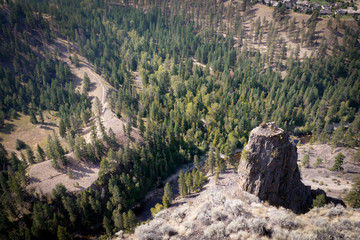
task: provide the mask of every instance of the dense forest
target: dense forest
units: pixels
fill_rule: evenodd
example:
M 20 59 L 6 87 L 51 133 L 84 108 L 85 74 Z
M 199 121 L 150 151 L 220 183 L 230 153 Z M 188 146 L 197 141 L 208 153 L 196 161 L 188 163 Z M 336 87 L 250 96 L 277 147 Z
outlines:
M 109 237 L 119 230 L 132 230 L 137 222 L 132 207 L 143 199 L 146 193 L 159 184 L 182 164 L 192 162 L 206 152 L 224 153 L 227 164 L 236 165 L 232 158 L 233 151 L 243 147 L 251 130 L 262 122 L 274 121 L 282 128 L 297 136 L 312 134 L 312 141 L 327 142 L 337 146 L 356 147 L 360 145 L 360 76 L 359 31 L 343 27 L 346 34 L 340 44 L 332 48 L 322 41 L 313 55 L 300 59 L 296 48 L 288 58 L 286 43 L 276 37 L 277 24 L 259 19 L 254 19 L 254 28 L 249 32 L 242 24 L 248 16 L 251 3 L 245 0 L 237 14 L 216 1 L 117 1 L 88 0 L 78 1 L 67 0 L 39 1 L 1 1 L 0 16 L 0 85 L 0 128 L 6 119 L 16 118 L 18 112 L 29 114 L 37 122 L 35 115 L 45 110 L 57 110 L 60 120 L 60 137 L 65 138 L 78 161 L 90 161 L 100 164 L 99 178 L 92 187 L 77 194 L 68 193 L 64 186 L 58 185 L 49 198 L 29 194 L 25 189 L 27 183 L 26 166 L 32 162 L 14 153 L 8 153 L 0 144 L 0 179 L 1 183 L 0 239 L 67 239 L 92 230 Z M 43 46 L 60 36 L 78 44 L 80 54 L 94 64 L 96 72 L 102 75 L 118 91 L 112 91 L 108 100 L 110 108 L 120 117 L 128 119 L 128 136 L 132 128 L 138 128 L 143 138 L 143 143 L 118 145 L 112 132 L 106 132 L 99 117 L 93 124 L 91 141 L 87 143 L 79 134 L 91 117 L 91 102 L 86 92 L 75 92 L 70 69 Z M 315 46 L 316 12 L 304 26 L 304 33 L 292 25 L 291 20 L 279 7 L 274 15 L 282 24 L 290 26 L 289 34 L 294 41 L 302 45 Z M 57 135 L 49 137 L 47 151 L 38 150 L 37 156 L 53 160 L 56 168 L 66 168 L 65 151 L 59 142 Z M 267 41 L 268 50 L 265 54 L 249 46 L 249 39 L 257 41 Z M 143 90 L 137 91 L 133 72 L 138 72 L 142 80 Z M 209 158 L 206 168 L 213 170 L 215 163 L 214 157 Z M 206 7 L 211 10 L 209 16 L 200 14 Z M 228 15 L 228 25 L 219 20 Z M 222 166 L 221 160 L 216 157 L 217 167 Z M 101 136 L 97 133 L 95 124 L 101 129 Z M 287 73 L 283 78 L 280 70 Z

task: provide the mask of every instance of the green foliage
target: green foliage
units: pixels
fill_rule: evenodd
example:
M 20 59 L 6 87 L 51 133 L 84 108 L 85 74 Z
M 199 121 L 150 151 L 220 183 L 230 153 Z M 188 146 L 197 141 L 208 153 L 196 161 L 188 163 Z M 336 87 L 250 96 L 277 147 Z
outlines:
M 112 235 L 112 229 L 110 220 L 105 216 L 104 215 L 103 222 L 103 226 L 105 230 L 107 235 L 110 236 Z
M 301 161 L 302 167 L 309 168 L 310 166 L 310 158 L 309 153 L 308 153 L 304 155 Z
M 165 185 L 164 189 L 164 193 L 162 198 L 163 206 L 166 208 L 170 207 L 171 204 L 173 199 L 173 194 L 172 189 L 169 183 L 167 182 Z
M 316 197 L 317 198 L 313 200 L 313 202 L 312 207 L 316 207 L 319 208 L 325 206 L 326 202 L 326 196 L 323 194 L 319 194 L 321 195 L 317 195 Z
M 161 204 L 157 203 L 154 208 L 151 208 L 150 210 L 153 217 L 155 217 L 155 215 L 163 209 L 164 209 L 164 206 Z
M 27 158 L 28 163 L 30 164 L 34 164 L 35 162 L 35 157 L 33 152 L 31 148 L 29 146 L 26 150 Z
M 71 240 L 72 238 L 70 234 L 68 232 L 66 228 L 59 225 L 58 224 L 57 233 L 58 240 Z
M 352 156 L 351 158 L 354 163 L 360 163 L 360 147 Z
M 37 158 L 36 156 L 38 162 L 42 162 L 46 160 L 45 159 L 46 155 L 44 150 L 39 146 L 41 145 L 37 145 L 37 156 L 36 154 Z
M 355 208 L 360 208 L 360 177 L 357 177 L 355 180 L 351 190 L 350 191 L 345 198 L 345 200 L 350 207 Z
M 345 156 L 341 153 L 339 153 L 335 158 L 335 162 L 333 166 L 330 170 L 332 171 L 336 171 L 343 170 L 343 169 L 342 165 L 345 158 Z
M 323 159 L 321 157 L 317 157 L 315 162 L 313 166 L 315 167 L 315 168 L 319 166 L 323 163 Z
M 30 113 L 30 122 L 33 124 L 37 124 L 38 122 L 34 111 L 32 110 L 31 109 L 29 115 Z
M 0 217 L 4 214 L 15 222 L 4 223 L 9 230 L 4 239 L 10 235 L 21 239 L 15 226 L 26 226 L 30 237 L 36 239 L 54 239 L 57 235 L 58 226 L 65 226 L 69 232 L 80 231 L 103 223 L 105 231 L 112 235 L 113 228 L 130 230 L 137 223 L 132 212 L 123 212 L 142 200 L 147 191 L 158 184 L 171 174 L 182 164 L 191 162 L 212 144 L 217 148 L 217 154 L 211 146 L 205 164 L 207 171 L 222 171 L 224 164 L 217 156 L 220 152 L 228 156 L 247 142 L 250 130 L 266 119 L 272 119 L 287 131 L 298 127 L 321 140 L 331 140 L 334 144 L 354 147 L 359 145 L 360 99 L 358 50 L 351 32 L 344 39 L 344 45 L 339 46 L 334 54 L 322 55 L 320 49 L 318 55 L 299 60 L 299 47 L 293 56 L 283 61 L 288 50 L 287 45 L 279 40 L 277 26 L 271 23 L 264 27 L 257 19 L 254 25 L 254 34 L 245 32 L 241 21 L 235 21 L 236 25 L 225 37 L 202 26 L 204 21 L 192 22 L 187 14 L 199 10 L 199 16 L 206 16 L 203 11 L 213 8 L 219 13 L 205 24 L 225 30 L 217 16 L 224 16 L 222 1 L 185 5 L 183 1 L 177 1 L 179 9 L 184 9 L 183 15 L 169 9 L 157 0 L 137 3 L 150 10 L 145 13 L 129 6 L 113 5 L 109 8 L 97 1 L 86 1 L 55 0 L 53 4 L 40 1 L 17 1 L 11 4 L 9 17 L 0 18 L 3 27 L 0 31 L 2 42 L 0 53 L 0 72 L 0 128 L 18 112 L 35 115 L 35 109 L 56 110 L 62 121 L 60 135 L 66 137 L 78 161 L 102 162 L 100 178 L 95 184 L 96 188 L 82 191 L 78 196 L 64 194 L 53 202 L 43 203 L 27 195 L 23 187 L 26 181 L 24 165 L 12 154 L 7 168 L 11 166 L 15 174 L 3 172 L 1 196 Z M 107 96 L 109 107 L 127 121 L 127 134 L 136 124 L 143 138 L 143 144 L 119 147 L 113 134 L 104 132 L 99 121 L 100 136 L 92 126 L 91 143 L 86 143 L 79 135 L 83 123 L 88 124 L 91 116 L 90 101 L 86 94 L 75 94 L 70 69 L 50 54 L 39 55 L 35 49 L 43 49 L 41 45 L 31 46 L 27 38 L 38 39 L 42 44 L 51 38 L 49 23 L 41 16 L 51 16 L 52 25 L 56 26 L 61 35 L 79 45 L 79 52 L 93 64 L 96 72 L 102 75 L 115 90 Z M 182 196 L 201 190 L 206 177 L 196 170 L 179 176 L 179 189 Z M 54 159 L 54 166 L 66 165 L 64 151 L 55 136 L 49 139 L 46 152 L 49 159 Z M 310 46 L 316 43 L 316 14 L 301 36 L 302 44 Z M 266 34 L 268 54 L 248 50 L 246 35 L 251 35 L 252 40 L 261 42 L 261 32 Z M 136 88 L 132 74 L 135 69 L 142 78 L 141 92 Z M 286 10 L 280 6 L 274 12 L 277 19 L 286 19 Z M 275 66 L 287 69 L 286 77 L 273 70 Z M 238 36 L 241 49 L 233 49 L 234 41 L 232 36 Z M 23 200 L 31 199 L 31 207 L 24 213 Z M 194 64 L 191 55 L 207 66 L 203 68 Z M 103 112 L 98 99 L 95 107 L 98 116 Z M 341 122 L 342 126 L 331 132 L 328 127 Z M 296 26 L 289 28 L 289 35 L 296 35 Z M 7 159 L 6 154 L 1 154 L 4 163 Z M 89 83 L 84 75 L 84 86 Z M 242 8 L 249 11 L 246 2 Z M 245 150 L 242 159 L 247 159 Z

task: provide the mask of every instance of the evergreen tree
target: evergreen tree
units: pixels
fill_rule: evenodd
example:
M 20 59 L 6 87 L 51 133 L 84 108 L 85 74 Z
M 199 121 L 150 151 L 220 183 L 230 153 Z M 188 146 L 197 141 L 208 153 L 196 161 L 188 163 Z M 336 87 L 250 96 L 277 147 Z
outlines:
M 133 211 L 131 210 L 129 210 L 127 214 L 127 216 L 129 227 L 130 229 L 134 229 L 137 223 L 137 220 L 135 215 Z
M 196 154 L 194 157 L 194 167 L 198 170 L 202 169 L 200 167 L 199 158 Z
M 192 189 L 193 183 L 192 174 L 190 173 L 185 173 L 185 179 L 187 191 L 187 194 L 191 193 L 194 190 Z
M 71 240 L 72 238 L 70 234 L 68 232 L 66 228 L 59 225 L 58 224 L 57 233 L 58 240 Z
M 115 227 L 117 231 L 122 229 L 124 228 L 123 223 L 123 219 L 121 214 L 119 210 L 120 209 L 115 209 L 113 212 L 112 217 L 114 224 Z
M 122 216 L 123 220 L 123 228 L 125 229 L 129 229 L 129 226 L 128 217 L 126 213 L 127 212 L 123 212 Z
M 211 171 L 211 173 L 212 175 L 214 170 L 215 164 L 215 158 L 214 154 L 213 149 L 211 146 L 208 153 L 208 158 L 206 162 L 206 167 L 207 171 Z
M 102 103 L 101 102 L 98 97 L 95 97 L 95 100 L 94 107 L 96 115 L 101 116 L 103 109 Z
M 32 110 L 31 109 L 29 113 L 30 115 L 30 122 L 33 124 L 37 124 L 38 122 L 34 111 Z
M 109 221 L 108 217 L 104 216 L 103 219 L 103 226 L 105 230 L 107 235 L 110 236 L 112 235 L 112 229 L 110 219 Z
M 360 208 L 360 177 L 358 176 L 355 180 L 353 186 L 352 184 L 352 188 L 345 198 L 345 200 L 349 205 L 350 207 L 355 208 Z
M 182 197 L 185 197 L 188 191 L 187 192 L 187 188 L 186 186 L 184 174 L 182 170 L 181 170 L 179 174 L 178 180 L 179 192 Z
M 40 122 L 43 123 L 44 123 L 44 119 L 43 112 L 40 108 L 39 110 L 39 114 Z
M 37 160 L 38 162 L 42 162 L 46 160 L 45 159 L 46 155 L 44 150 L 39 146 L 41 145 L 37 145 L 37 154 L 38 152 L 37 156 Z
M 62 120 L 64 119 L 61 119 L 59 125 L 59 133 L 62 138 L 64 138 L 66 135 L 66 126 L 64 121 Z
M 335 162 L 333 166 L 330 170 L 333 171 L 343 170 L 342 164 L 343 164 L 345 158 L 344 154 L 340 153 L 335 157 Z
M 171 187 L 169 183 L 167 182 L 165 185 L 164 190 L 164 194 L 162 198 L 163 206 L 166 208 L 170 207 L 171 204 L 173 199 L 173 195 Z
M 35 162 L 35 157 L 33 152 L 31 148 L 29 146 L 26 151 L 27 155 L 27 159 L 29 163 L 30 164 L 34 164 Z

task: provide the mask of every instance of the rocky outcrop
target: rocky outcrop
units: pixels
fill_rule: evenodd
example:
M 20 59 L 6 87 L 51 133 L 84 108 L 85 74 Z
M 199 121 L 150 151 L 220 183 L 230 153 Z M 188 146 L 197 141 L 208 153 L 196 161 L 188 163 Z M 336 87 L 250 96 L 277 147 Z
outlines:
M 267 123 L 259 126 L 251 131 L 249 141 L 244 149 L 238 168 L 240 188 L 258 196 L 262 200 L 267 200 L 270 204 L 283 207 L 288 208 L 297 213 L 301 213 L 307 211 L 312 204 L 312 200 L 310 187 L 305 186 L 300 179 L 300 174 L 297 163 L 297 153 L 296 146 L 290 140 L 288 135 L 281 129 L 277 127 L 275 123 Z

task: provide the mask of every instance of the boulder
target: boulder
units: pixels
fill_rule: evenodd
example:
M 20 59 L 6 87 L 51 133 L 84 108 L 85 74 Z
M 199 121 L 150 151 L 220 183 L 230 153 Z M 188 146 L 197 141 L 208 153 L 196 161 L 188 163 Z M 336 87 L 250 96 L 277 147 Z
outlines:
M 277 127 L 275 123 L 266 123 L 259 126 L 251 131 L 248 143 L 244 148 L 238 169 L 240 188 L 258 196 L 262 200 L 266 200 L 272 205 L 285 207 L 290 209 L 296 213 L 302 213 L 308 211 L 312 203 L 311 191 L 310 187 L 306 186 L 301 182 L 299 169 L 297 163 L 297 150 L 295 145 L 290 141 L 289 137 L 282 129 Z

